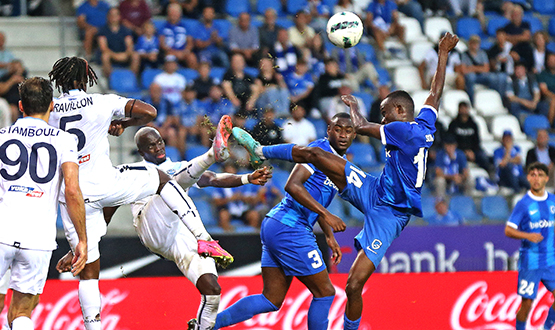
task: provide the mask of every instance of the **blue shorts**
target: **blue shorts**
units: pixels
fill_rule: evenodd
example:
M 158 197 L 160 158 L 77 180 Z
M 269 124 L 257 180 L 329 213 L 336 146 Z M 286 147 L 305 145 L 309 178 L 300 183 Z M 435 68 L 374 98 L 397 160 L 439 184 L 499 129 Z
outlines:
M 349 202 L 363 213 L 365 217 L 363 229 L 355 238 L 355 246 L 358 250 L 363 249 L 366 255 L 373 263 L 376 268 L 394 239 L 397 238 L 410 219 L 410 215 L 382 202 L 378 197 L 376 192 L 379 179 L 361 170 L 350 162 L 347 161 L 345 168 L 345 173 L 347 185 L 340 194 L 343 199 Z
M 266 217 L 262 223 L 260 237 L 261 235 L 262 247 L 261 267 L 266 267 L 281 268 L 287 276 L 306 276 L 316 274 L 326 269 L 326 265 L 316 242 L 316 238 L 313 232 L 304 227 L 291 227 L 284 224 L 275 219 Z
M 517 293 L 524 298 L 535 299 L 537 295 L 539 283 L 542 282 L 549 292 L 553 292 L 555 289 L 555 265 L 554 267 L 544 268 L 532 270 L 523 269 L 519 269 L 518 274 L 518 282 Z

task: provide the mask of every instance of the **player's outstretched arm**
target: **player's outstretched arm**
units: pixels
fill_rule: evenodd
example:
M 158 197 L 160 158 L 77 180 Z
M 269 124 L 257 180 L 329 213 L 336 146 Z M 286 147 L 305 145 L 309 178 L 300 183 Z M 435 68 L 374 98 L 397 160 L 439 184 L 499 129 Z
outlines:
M 443 90 L 445 81 L 446 67 L 449 54 L 450 51 L 455 48 L 459 40 L 458 36 L 450 34 L 452 33 L 446 32 L 439 42 L 438 51 L 438 63 L 437 68 L 431 83 L 430 92 L 425 104 L 433 107 L 437 110 L 439 110 L 439 104 L 440 100 Z
M 78 275 L 85 266 L 87 259 L 87 240 L 85 220 L 85 210 L 83 197 L 79 185 L 79 169 L 78 164 L 71 162 L 66 162 L 61 165 L 65 186 L 65 197 L 70 218 L 74 226 L 79 239 L 79 241 L 75 249 L 75 255 L 72 261 L 72 267 L 71 271 L 74 276 Z
M 109 130 L 109 135 L 120 136 L 127 127 L 134 126 L 142 126 L 149 123 L 155 119 L 157 114 L 157 110 L 151 105 L 144 102 L 140 100 L 134 99 L 130 99 L 127 103 L 125 107 L 125 114 L 126 118 L 119 120 L 114 120 L 111 124 Z
M 353 123 L 356 133 L 359 134 L 373 137 L 380 140 L 380 130 L 381 124 L 370 122 L 361 114 L 358 103 L 357 99 L 352 95 L 344 95 L 340 97 L 344 103 L 349 106 L 350 110 L 351 119 Z
M 543 236 L 539 233 L 530 233 L 518 230 L 512 227 L 507 225 L 505 228 L 505 235 L 510 238 L 519 239 L 525 239 L 529 241 L 534 243 L 538 243 L 542 241 L 543 240 Z
M 196 184 L 200 187 L 211 187 L 234 188 L 243 185 L 246 181 L 251 184 L 259 185 L 263 186 L 272 176 L 272 172 L 267 166 L 256 170 L 250 174 L 240 175 L 228 173 L 217 173 L 210 171 L 205 171 Z

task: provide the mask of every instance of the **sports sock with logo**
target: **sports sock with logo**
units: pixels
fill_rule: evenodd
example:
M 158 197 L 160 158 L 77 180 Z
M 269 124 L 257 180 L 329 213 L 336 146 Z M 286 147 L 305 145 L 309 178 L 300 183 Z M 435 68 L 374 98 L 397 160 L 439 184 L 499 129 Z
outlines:
M 358 319 L 354 321 L 349 320 L 345 314 L 344 316 L 344 330 L 356 330 L 358 329 L 360 324 L 361 318 Z
M 215 324 L 219 305 L 220 301 L 220 295 L 202 295 L 201 301 L 197 315 L 197 321 L 199 324 L 199 330 L 209 330 L 213 328 Z
M 231 325 L 236 324 L 249 319 L 258 314 L 275 311 L 279 309 L 273 304 L 262 294 L 261 294 L 244 297 L 231 306 L 223 311 L 218 313 L 214 330 Z
M 279 159 L 288 161 L 293 162 L 292 154 L 292 150 L 295 145 L 293 144 L 278 144 L 280 145 L 266 146 L 262 146 L 262 153 L 264 158 L 269 159 Z
M 98 283 L 99 279 L 93 279 L 89 280 L 80 280 L 79 285 L 78 294 L 84 321 L 85 330 L 101 330 L 101 321 L 100 317 L 101 305 L 101 297 Z
M 545 330 L 549 330 L 552 328 L 555 323 L 555 311 L 552 306 L 549 310 L 547 317 L 544 323 L 544 328 Z
M 327 296 L 329 297 L 313 298 L 313 299 L 309 308 L 307 317 L 309 330 L 326 330 L 328 327 L 328 317 L 329 311 L 334 299 L 334 296 Z
M 213 148 L 211 147 L 209 151 L 189 161 L 186 167 L 174 175 L 174 179 L 184 188 L 188 188 L 195 184 L 199 180 L 201 176 L 209 167 L 215 163 L 215 160 Z

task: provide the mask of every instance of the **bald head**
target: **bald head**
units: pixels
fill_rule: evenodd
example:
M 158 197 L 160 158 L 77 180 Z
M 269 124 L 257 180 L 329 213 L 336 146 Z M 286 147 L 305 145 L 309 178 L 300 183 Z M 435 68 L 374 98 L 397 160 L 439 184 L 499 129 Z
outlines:
M 135 135 L 134 140 L 137 146 L 139 154 L 148 162 L 155 164 L 159 164 L 163 163 L 166 159 L 165 144 L 159 132 L 155 128 L 149 127 L 144 127 L 139 129 Z
M 147 137 L 151 135 L 155 137 L 161 137 L 158 131 L 154 128 L 146 126 L 139 129 L 136 133 L 134 137 L 134 141 L 138 149 L 141 149 L 141 146 L 144 146 L 144 143 Z

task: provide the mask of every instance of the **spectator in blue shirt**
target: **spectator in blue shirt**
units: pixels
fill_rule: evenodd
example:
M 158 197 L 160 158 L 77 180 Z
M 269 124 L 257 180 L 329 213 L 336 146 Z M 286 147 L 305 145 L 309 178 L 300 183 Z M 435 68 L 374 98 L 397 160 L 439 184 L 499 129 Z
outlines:
M 140 59 L 141 67 L 141 71 L 148 67 L 149 68 L 158 68 L 159 45 L 159 41 L 156 35 L 156 31 L 155 27 L 151 21 L 147 21 L 142 28 L 144 34 L 138 37 L 135 47 L 135 49 Z
M 223 93 L 222 88 L 218 85 L 213 85 L 210 90 L 208 101 L 204 102 L 205 116 L 200 127 L 200 133 L 202 144 L 208 147 L 213 143 L 210 140 L 215 130 L 209 128 L 209 126 L 216 126 L 222 115 L 231 115 L 236 112 L 236 108 L 231 101 L 223 97 Z
M 502 146 L 495 150 L 493 156 L 498 178 L 498 182 L 499 186 L 508 187 L 512 189 L 515 193 L 519 193 L 524 188 L 528 189 L 529 187 L 522 165 L 521 151 L 519 147 L 514 145 L 513 136 L 511 130 L 507 130 L 503 132 L 502 141 Z
M 149 94 L 143 98 L 143 101 L 154 106 L 157 110 L 157 115 L 155 119 L 152 123 L 158 130 L 163 124 L 168 116 L 170 116 L 172 113 L 171 103 L 163 96 L 163 91 L 161 86 L 157 84 L 151 84 L 149 88 Z
M 537 113 L 539 109 L 538 106 L 541 96 L 539 86 L 534 75 L 528 73 L 524 63 L 518 61 L 515 65 L 515 71 L 513 76 L 508 78 L 507 83 L 506 97 L 509 102 L 509 112 L 518 118 L 522 124 L 526 116 L 533 113 Z M 547 116 L 548 112 L 547 107 L 544 107 L 543 115 Z
M 331 10 L 329 6 L 325 4 L 320 0 L 309 0 L 305 10 L 309 12 L 312 18 L 309 24 L 317 33 L 323 32 L 326 30 L 327 22 L 330 18 Z
M 297 55 L 298 51 L 293 44 L 289 41 L 289 34 L 287 30 L 279 28 L 277 35 L 277 40 L 274 46 L 274 50 L 273 54 L 276 59 L 276 70 L 285 76 L 289 74 L 294 71 L 297 63 L 298 59 Z
M 198 27 L 194 33 L 195 51 L 200 61 L 205 61 L 210 62 L 214 65 L 224 67 L 229 67 L 229 60 L 224 48 L 224 40 L 218 30 L 214 25 L 215 12 L 213 7 L 205 7 L 202 12 L 202 17 L 199 21 Z
M 139 56 L 134 50 L 132 31 L 121 24 L 121 16 L 118 8 L 114 7 L 109 10 L 107 20 L 107 24 L 99 30 L 98 37 L 98 42 L 101 53 L 101 57 L 103 73 L 106 77 L 110 76 L 112 69 L 112 63 L 127 65 L 136 74 L 138 74 L 140 62 Z
M 444 148 L 437 152 L 435 163 L 435 176 L 434 183 L 437 197 L 444 197 L 448 194 L 461 193 L 469 194 L 472 187 L 466 157 L 463 151 L 457 148 L 456 139 L 451 135 L 447 135 L 443 140 Z
M 435 212 L 431 217 L 426 217 L 426 221 L 429 225 L 452 226 L 457 226 L 463 224 L 463 219 L 456 213 L 450 210 L 449 210 L 447 202 L 444 198 L 437 198 L 435 205 Z
M 391 36 L 397 36 L 404 44 L 404 36 L 405 34 L 404 27 L 399 23 L 398 16 L 397 6 L 393 0 L 375 0 L 368 5 L 366 17 L 366 26 L 369 27 L 371 33 L 375 39 L 380 51 L 388 57 L 390 55 L 386 52 L 385 45 L 385 40 Z
M 193 39 L 189 32 L 181 21 L 182 15 L 182 7 L 177 3 L 172 3 L 168 5 L 167 14 L 167 21 L 159 32 L 160 36 L 160 46 L 164 52 L 164 56 L 169 55 L 175 56 L 179 62 L 190 68 L 196 69 L 197 65 L 197 58 L 193 51 Z
M 295 104 L 301 105 L 303 108 L 308 109 L 310 108 L 311 101 L 310 97 L 315 85 L 312 75 L 308 71 L 308 65 L 304 59 L 300 58 L 297 62 L 296 71 L 286 76 L 286 83 L 289 89 L 291 102 Z
M 77 25 L 80 31 L 80 37 L 83 41 L 83 46 L 86 58 L 89 59 L 92 57 L 94 44 L 99 28 L 105 25 L 107 16 L 110 6 L 105 2 L 101 0 L 88 0 L 79 6 L 76 12 L 77 20 Z

